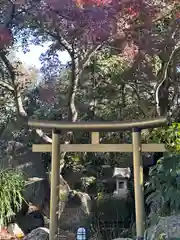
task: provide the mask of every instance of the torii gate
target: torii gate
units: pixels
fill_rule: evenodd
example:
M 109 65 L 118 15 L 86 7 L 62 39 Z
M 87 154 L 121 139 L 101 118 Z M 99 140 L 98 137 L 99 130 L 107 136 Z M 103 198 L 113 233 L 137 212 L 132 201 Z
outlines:
M 167 118 L 163 117 L 155 118 L 156 119 L 138 121 L 126 122 L 69 122 L 29 120 L 28 123 L 29 127 L 48 129 L 52 131 L 52 144 L 35 144 L 32 148 L 33 152 L 52 152 L 51 173 L 51 187 L 50 210 L 50 234 L 49 239 L 54 240 L 57 233 L 58 226 L 57 225 L 57 209 L 59 193 L 58 194 L 59 179 L 60 157 L 60 152 L 133 152 L 133 160 L 134 182 L 135 201 L 136 223 L 136 231 L 137 239 L 143 239 L 144 233 L 144 203 L 143 180 L 143 166 L 141 152 L 165 152 L 166 150 L 163 144 L 141 144 L 141 130 L 144 129 L 159 127 L 168 124 Z M 123 130 L 132 130 L 132 144 L 99 144 L 99 132 L 107 132 L 120 131 Z M 91 144 L 60 144 L 60 131 L 77 131 L 81 131 L 92 132 Z

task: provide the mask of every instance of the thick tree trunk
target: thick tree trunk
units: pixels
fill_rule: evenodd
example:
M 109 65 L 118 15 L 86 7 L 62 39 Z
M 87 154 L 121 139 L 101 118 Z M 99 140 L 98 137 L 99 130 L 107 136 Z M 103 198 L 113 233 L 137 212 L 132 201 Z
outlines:
M 166 43 L 164 49 L 160 57 L 162 62 L 162 66 L 158 74 L 157 79 L 158 80 L 156 86 L 155 92 L 156 110 L 158 116 L 163 116 L 167 115 L 170 107 L 169 96 L 170 79 L 169 78 L 169 70 L 171 66 L 171 64 L 176 53 L 180 51 L 180 41 L 176 42 L 174 37 L 176 34 L 178 30 L 176 23 L 174 23 L 174 19 L 169 32 L 170 33 L 167 37 L 164 42 Z
M 72 58 L 72 68 L 70 77 L 69 82 L 68 105 L 68 121 L 72 121 L 73 122 L 77 121 L 78 116 L 78 112 L 75 103 L 75 99 L 78 88 L 79 80 L 80 76 L 79 75 L 79 64 L 78 59 L 75 59 L 73 55 Z

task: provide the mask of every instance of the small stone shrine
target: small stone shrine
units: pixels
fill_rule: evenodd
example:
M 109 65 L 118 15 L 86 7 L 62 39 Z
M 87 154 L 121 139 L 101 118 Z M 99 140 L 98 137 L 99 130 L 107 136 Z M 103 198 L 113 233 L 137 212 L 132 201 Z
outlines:
M 118 198 L 118 197 L 122 197 L 122 195 L 126 194 L 128 190 L 128 180 L 130 179 L 131 175 L 131 169 L 129 168 L 114 168 L 113 178 L 115 178 L 116 182 L 116 189 L 113 193 L 113 197 Z

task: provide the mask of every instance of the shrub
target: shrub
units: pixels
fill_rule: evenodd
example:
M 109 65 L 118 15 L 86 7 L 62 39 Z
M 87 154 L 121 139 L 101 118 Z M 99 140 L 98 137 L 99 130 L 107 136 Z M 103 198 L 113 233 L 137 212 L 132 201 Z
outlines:
M 156 204 L 156 206 L 157 212 L 156 212 L 152 214 L 157 214 L 157 216 L 164 216 L 175 213 L 179 213 L 180 211 L 180 159 L 180 155 L 168 154 L 161 159 L 158 161 L 157 165 L 151 168 L 149 174 L 150 176 L 147 191 L 151 192 L 146 200 L 147 204 Z
M 23 173 L 17 170 L 10 169 L 0 170 L 0 225 L 6 225 L 12 218 L 15 214 L 17 212 L 21 210 L 23 201 L 22 193 L 24 189 L 25 185 L 25 181 L 24 178 Z
M 146 200 L 146 204 L 153 206 L 150 213 L 149 218 L 151 223 L 156 222 L 160 216 L 166 216 L 175 213 L 180 213 L 180 146 L 180 124 L 177 123 L 165 128 L 161 128 L 155 129 L 152 133 L 152 138 L 154 141 L 164 143 L 169 152 L 165 153 L 163 157 L 159 160 L 155 166 L 151 167 L 149 174 L 149 180 L 147 184 L 147 192 L 148 196 Z

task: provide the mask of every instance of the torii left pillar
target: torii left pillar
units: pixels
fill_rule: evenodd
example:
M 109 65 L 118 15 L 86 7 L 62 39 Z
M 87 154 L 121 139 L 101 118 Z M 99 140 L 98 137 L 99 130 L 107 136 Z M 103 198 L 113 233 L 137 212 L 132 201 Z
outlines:
M 53 159 L 51 163 L 51 184 L 50 203 L 50 220 L 51 218 L 50 225 L 50 232 L 49 239 L 54 239 L 54 236 L 56 236 L 58 231 L 58 229 L 57 222 L 58 224 L 57 206 L 59 206 L 59 200 L 58 202 L 59 194 L 59 185 L 60 171 L 59 173 L 60 165 L 60 137 L 59 133 L 55 130 L 53 130 L 52 133 L 52 159 Z

